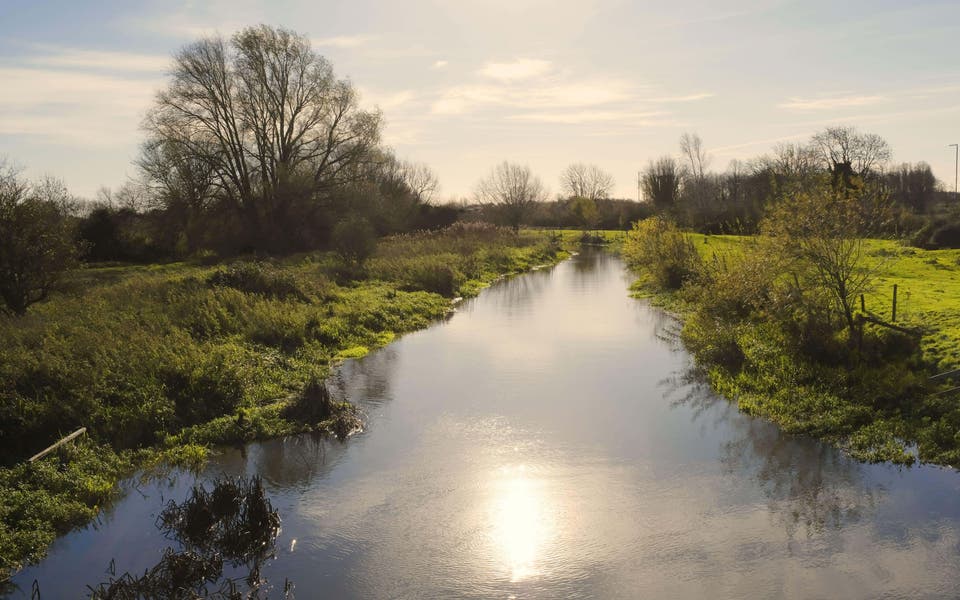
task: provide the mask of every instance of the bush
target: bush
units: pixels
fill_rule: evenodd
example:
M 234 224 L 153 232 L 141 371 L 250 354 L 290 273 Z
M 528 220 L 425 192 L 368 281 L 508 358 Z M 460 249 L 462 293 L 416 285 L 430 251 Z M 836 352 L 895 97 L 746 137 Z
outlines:
M 0 297 L 6 310 L 15 315 L 25 315 L 28 306 L 46 298 L 64 272 L 76 265 L 78 250 L 74 243 L 73 226 L 67 214 L 66 193 L 61 184 L 51 180 L 34 189 L 14 171 L 0 164 Z
M 283 416 L 299 422 L 315 425 L 329 418 L 333 415 L 335 404 L 332 400 L 328 389 L 323 380 L 313 377 L 306 385 L 300 394 L 296 396 L 295 400 L 285 407 Z
M 932 232 L 929 239 L 929 245 L 935 248 L 960 248 L 960 223 L 951 223 L 939 227 Z
M 676 225 L 662 217 L 652 217 L 635 223 L 633 228 L 627 235 L 623 251 L 627 264 L 633 268 L 642 270 L 649 274 L 657 285 L 663 289 L 676 290 L 696 276 L 702 265 L 702 260 L 693 245 L 679 230 Z
M 377 242 L 376 233 L 369 221 L 361 217 L 353 217 L 336 224 L 332 234 L 332 245 L 334 250 L 344 262 L 353 267 L 360 268 L 375 253 Z
M 437 293 L 449 297 L 456 295 L 465 278 L 456 267 L 441 256 L 429 259 L 421 259 L 411 264 L 405 278 L 405 287 L 412 290 L 419 290 Z
M 281 270 L 271 264 L 262 262 L 239 262 L 217 271 L 207 279 L 208 285 L 216 287 L 229 287 L 248 293 L 261 295 L 267 297 L 281 299 L 292 298 L 302 300 L 307 300 L 306 295 L 301 290 L 292 274 Z

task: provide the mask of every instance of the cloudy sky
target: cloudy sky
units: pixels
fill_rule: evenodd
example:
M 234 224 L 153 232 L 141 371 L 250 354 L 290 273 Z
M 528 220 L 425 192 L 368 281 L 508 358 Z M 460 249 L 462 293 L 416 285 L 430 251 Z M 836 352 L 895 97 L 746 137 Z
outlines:
M 47 173 L 62 177 L 76 194 L 91 196 L 99 186 L 115 187 L 137 173 L 131 164 L 141 139 L 140 121 L 164 81 L 170 55 L 192 39 L 260 23 L 289 27 L 308 36 L 341 76 L 351 78 L 368 106 L 380 106 L 386 120 L 385 140 L 402 157 L 429 163 L 440 176 L 443 198 L 469 195 L 480 177 L 502 159 L 529 164 L 555 191 L 560 169 L 572 162 L 594 162 L 616 175 L 618 196 L 636 197 L 636 170 L 659 155 L 677 152 L 678 138 L 685 131 L 700 133 L 718 171 L 733 159 L 757 156 L 779 141 L 803 141 L 824 125 L 850 124 L 888 139 L 897 162 L 924 160 L 952 189 L 955 157 L 947 144 L 960 142 L 960 3 L 956 0 L 673 0 L 400 0 L 230 0 L 171 2 L 136 0 L 0 0 L 0 155 L 36 174 Z

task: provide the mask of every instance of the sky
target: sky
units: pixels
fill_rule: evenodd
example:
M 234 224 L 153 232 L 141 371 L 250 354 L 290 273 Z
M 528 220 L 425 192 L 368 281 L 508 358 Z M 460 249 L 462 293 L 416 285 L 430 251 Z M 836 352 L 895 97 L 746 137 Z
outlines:
M 960 0 L 674 0 L 670 2 L 639 0 L 271 0 L 154 1 L 142 0 L 0 0 L 0 156 L 24 169 L 27 176 L 52 175 L 62 178 L 74 194 L 91 198 L 100 186 L 115 188 L 137 175 L 134 163 L 142 139 L 141 121 L 165 83 L 173 52 L 194 40 L 262 23 L 289 28 L 311 38 L 314 48 L 332 62 L 338 76 L 352 80 L 367 108 L 379 107 L 385 120 L 384 141 L 402 158 L 429 164 L 441 180 L 440 199 L 470 197 L 478 181 L 503 159 L 528 165 L 556 193 L 561 169 L 574 162 L 593 163 L 615 175 L 617 197 L 636 198 L 636 172 L 657 156 L 679 153 L 678 140 L 684 132 L 699 133 L 712 159 L 711 170 L 724 171 L 732 159 L 748 159 L 767 152 L 778 142 L 803 142 L 823 127 L 846 124 L 884 137 L 892 146 L 894 163 L 926 161 L 949 190 L 954 188 L 954 151 L 948 144 L 960 142 Z

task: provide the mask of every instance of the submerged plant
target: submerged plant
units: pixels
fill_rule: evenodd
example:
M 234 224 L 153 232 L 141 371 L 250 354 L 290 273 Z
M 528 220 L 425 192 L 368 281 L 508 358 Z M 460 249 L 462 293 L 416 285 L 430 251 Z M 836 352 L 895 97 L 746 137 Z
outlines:
M 180 504 L 171 500 L 157 518 L 156 526 L 184 548 L 179 551 L 167 547 L 159 563 L 138 577 L 128 573 L 90 589 L 91 597 L 98 600 L 124 600 L 217 598 L 234 599 L 261 597 L 257 591 L 261 586 L 260 568 L 263 561 L 272 555 L 276 536 L 279 531 L 280 517 L 267 497 L 260 476 L 217 479 L 211 492 L 202 484 L 194 486 L 188 498 Z M 250 569 L 244 580 L 251 593 L 245 595 L 238 589 L 236 581 L 227 578 L 211 593 L 208 587 L 223 579 L 224 561 L 235 567 L 245 566 Z M 283 596 L 288 597 L 293 586 L 286 581 Z

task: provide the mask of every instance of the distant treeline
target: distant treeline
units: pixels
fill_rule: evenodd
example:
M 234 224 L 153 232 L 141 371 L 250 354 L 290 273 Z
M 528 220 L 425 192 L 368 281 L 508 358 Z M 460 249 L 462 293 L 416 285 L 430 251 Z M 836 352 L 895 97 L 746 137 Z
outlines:
M 29 182 L 12 166 L 0 162 L 0 293 L 8 310 L 21 315 L 29 304 L 45 298 L 58 273 L 81 261 L 156 262 L 208 256 L 221 258 L 245 254 L 272 255 L 335 247 L 337 230 L 375 236 L 443 228 L 457 221 L 486 221 L 518 229 L 523 225 L 549 228 L 628 229 L 632 223 L 655 214 L 668 217 L 684 228 L 707 233 L 755 233 L 765 213 L 786 198 L 829 182 L 834 188 L 854 186 L 877 210 L 870 234 L 905 238 L 924 248 L 960 247 L 960 218 L 951 195 L 942 190 L 926 163 L 889 166 L 891 150 L 883 138 L 848 127 L 828 127 L 803 144 L 779 144 L 769 154 L 747 161 L 733 161 L 723 173 L 709 171 L 710 157 L 697 134 L 683 134 L 678 153 L 649 161 L 640 174 L 641 202 L 612 199 L 613 176 L 595 165 L 572 164 L 560 174 L 560 192 L 551 199 L 542 181 L 526 166 L 503 162 L 479 180 L 472 198 L 439 205 L 437 177 L 428 166 L 403 160 L 381 142 L 381 113 L 362 108 L 350 80 L 336 78 L 330 63 L 311 48 L 308 38 L 284 29 L 259 26 L 242 30 L 229 38 L 206 37 L 184 47 L 174 57 L 168 80 L 144 120 L 145 139 L 136 162 L 138 175 L 116 190 L 102 189 L 93 200 L 79 201 L 55 178 Z
M 644 196 L 660 214 L 669 215 L 683 227 L 705 233 L 755 233 L 765 213 L 784 199 L 828 182 L 835 188 L 857 186 L 861 195 L 870 197 L 876 206 L 884 209 L 882 218 L 875 223 L 871 234 L 906 236 L 921 247 L 956 247 L 960 242 L 960 220 L 953 194 L 943 191 L 927 163 L 888 165 L 891 155 L 890 147 L 879 135 L 860 132 L 853 127 L 829 127 L 813 136 L 807 143 L 779 144 L 768 154 L 746 161 L 733 160 L 723 173 L 707 172 L 710 160 L 698 135 L 685 134 L 681 139 L 679 158 L 669 155 L 650 161 L 641 173 L 640 182 Z

